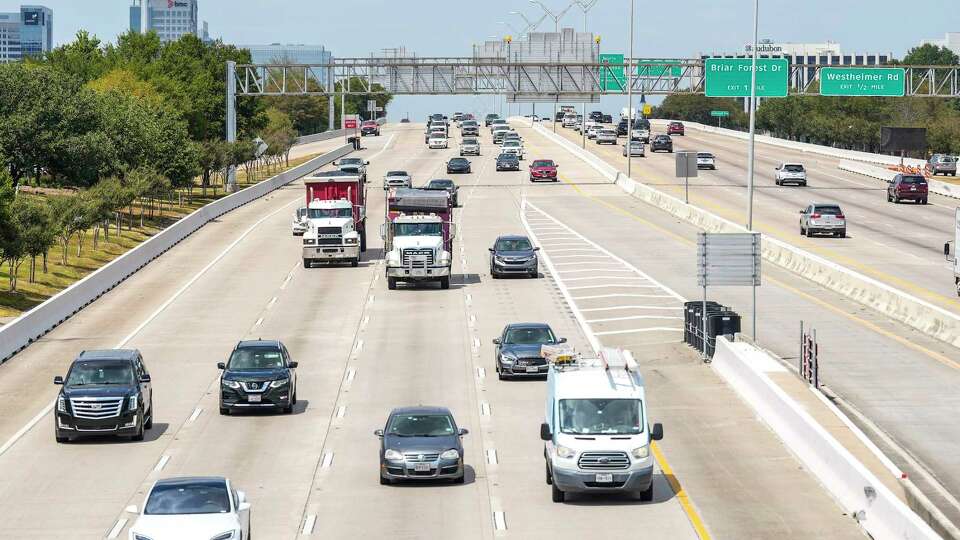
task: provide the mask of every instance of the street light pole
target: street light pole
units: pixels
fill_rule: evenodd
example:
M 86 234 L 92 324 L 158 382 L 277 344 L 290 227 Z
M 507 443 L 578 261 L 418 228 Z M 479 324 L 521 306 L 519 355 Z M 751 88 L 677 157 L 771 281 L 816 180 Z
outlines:
M 754 0 L 753 43 L 752 55 L 750 107 L 749 128 L 748 171 L 747 188 L 748 192 L 747 197 L 747 220 L 746 229 L 752 230 L 753 213 L 754 181 L 755 137 L 756 97 L 756 77 L 757 63 L 758 29 L 759 0 Z
M 629 31 L 629 54 L 627 70 L 628 100 L 627 152 L 627 176 L 631 178 L 632 170 L 632 153 L 631 146 L 634 121 L 633 115 L 632 100 L 633 71 L 632 67 L 633 63 L 634 45 L 634 8 L 635 0 L 630 0 Z

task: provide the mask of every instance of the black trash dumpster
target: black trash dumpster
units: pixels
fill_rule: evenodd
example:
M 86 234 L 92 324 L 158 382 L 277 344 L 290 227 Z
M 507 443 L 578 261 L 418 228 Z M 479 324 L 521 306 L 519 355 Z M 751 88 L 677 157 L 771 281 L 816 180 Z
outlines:
M 707 348 L 707 356 L 712 358 L 714 354 L 716 346 L 716 338 L 719 336 L 726 336 L 730 339 L 735 334 L 741 331 L 741 318 L 739 314 L 730 310 L 723 310 L 718 312 L 708 313 L 707 328 L 708 341 Z

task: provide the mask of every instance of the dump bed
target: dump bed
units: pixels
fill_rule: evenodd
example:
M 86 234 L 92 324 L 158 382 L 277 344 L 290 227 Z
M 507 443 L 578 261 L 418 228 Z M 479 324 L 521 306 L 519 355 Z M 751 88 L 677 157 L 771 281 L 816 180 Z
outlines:
M 366 188 L 357 174 L 339 171 L 316 172 L 304 179 L 307 205 L 314 200 L 338 200 L 342 199 L 349 200 L 353 206 L 354 221 L 360 223 L 364 215 L 363 208 L 365 204 Z

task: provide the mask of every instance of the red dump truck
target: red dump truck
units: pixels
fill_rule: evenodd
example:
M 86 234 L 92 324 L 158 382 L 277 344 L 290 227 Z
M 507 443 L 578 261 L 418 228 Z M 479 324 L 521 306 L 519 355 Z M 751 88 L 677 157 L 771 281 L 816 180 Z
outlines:
M 359 264 L 360 253 L 366 251 L 366 187 L 359 173 L 338 170 L 316 173 L 304 178 L 307 204 L 306 209 L 306 220 L 307 228 L 303 236 L 303 267 L 310 268 L 314 262 L 349 262 L 353 267 Z

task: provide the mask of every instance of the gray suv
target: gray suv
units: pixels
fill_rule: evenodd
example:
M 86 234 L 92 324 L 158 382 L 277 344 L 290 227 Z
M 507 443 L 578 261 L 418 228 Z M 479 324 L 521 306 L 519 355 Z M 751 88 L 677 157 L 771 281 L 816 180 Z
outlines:
M 462 437 L 468 434 L 468 429 L 458 428 L 450 409 L 443 407 L 416 406 L 397 408 L 390 413 L 384 428 L 375 430 L 374 434 L 380 438 L 380 485 L 388 485 L 396 481 L 450 479 L 456 484 L 464 484 L 465 474 L 463 455 Z
M 956 176 L 957 170 L 957 161 L 955 157 L 949 155 L 939 154 L 934 154 L 928 161 L 926 167 L 932 176 L 935 176 L 939 174 L 945 175 Z
M 503 330 L 501 336 L 492 340 L 495 347 L 495 365 L 499 380 L 509 379 L 520 376 L 547 376 L 548 368 L 547 360 L 541 356 L 541 345 L 554 345 L 566 342 L 566 338 L 557 338 L 548 324 L 542 323 L 513 323 L 506 326 Z

